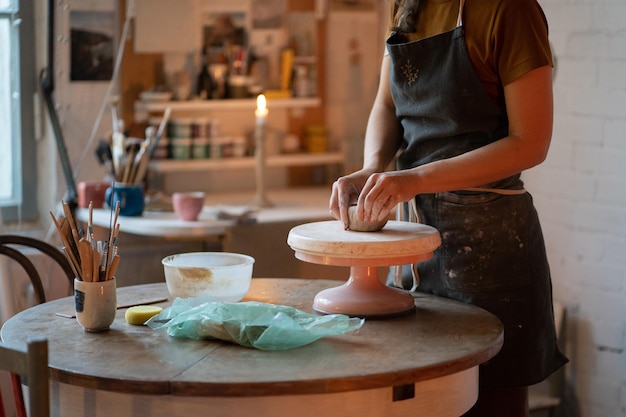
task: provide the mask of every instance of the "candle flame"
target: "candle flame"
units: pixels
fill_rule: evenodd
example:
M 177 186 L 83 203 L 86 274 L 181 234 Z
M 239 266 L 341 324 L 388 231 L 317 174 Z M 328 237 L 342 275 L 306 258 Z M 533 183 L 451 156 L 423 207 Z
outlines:
M 257 97 L 257 109 L 261 111 L 264 111 L 266 108 L 266 99 L 264 95 L 263 94 L 259 94 Z

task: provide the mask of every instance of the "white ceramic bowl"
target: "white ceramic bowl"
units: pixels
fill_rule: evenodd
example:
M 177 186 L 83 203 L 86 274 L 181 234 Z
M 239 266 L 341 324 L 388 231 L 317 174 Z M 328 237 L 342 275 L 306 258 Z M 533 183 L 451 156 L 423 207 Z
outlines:
M 205 295 L 210 295 L 224 302 L 236 302 L 241 300 L 249 290 L 253 267 L 255 261 L 253 257 L 243 254 L 223 252 L 192 252 L 167 256 L 162 260 L 167 288 L 172 296 L 184 298 Z

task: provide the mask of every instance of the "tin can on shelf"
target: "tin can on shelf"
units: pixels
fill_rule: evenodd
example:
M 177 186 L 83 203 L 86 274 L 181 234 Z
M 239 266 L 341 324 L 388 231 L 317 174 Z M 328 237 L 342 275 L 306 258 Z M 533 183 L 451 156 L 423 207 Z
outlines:
M 210 128 L 207 136 L 213 138 L 221 136 L 221 123 L 219 119 L 212 119 L 211 121 Z
M 196 138 L 205 138 L 210 136 L 211 130 L 211 118 L 202 117 L 193 119 L 192 124 L 192 128 L 191 137 Z
M 187 138 L 192 137 L 193 129 L 193 119 L 189 118 L 174 118 L 169 121 L 168 127 L 168 136 L 171 138 Z
M 171 141 L 171 155 L 172 159 L 180 160 L 189 159 L 191 158 L 193 140 L 189 138 L 178 138 Z
M 223 157 L 222 150 L 223 146 L 222 145 L 223 141 L 221 137 L 212 137 L 209 141 L 209 152 L 210 158 L 215 159 L 219 159 Z
M 308 152 L 315 153 L 322 153 L 327 151 L 328 145 L 327 135 L 327 131 L 325 126 L 321 124 L 311 124 L 306 126 L 305 148 Z
M 209 158 L 210 154 L 210 140 L 207 138 L 195 138 L 191 146 L 192 150 L 191 149 L 192 159 L 204 159 Z
M 245 136 L 236 136 L 231 138 L 232 146 L 232 157 L 242 157 L 246 156 L 247 152 L 247 141 Z

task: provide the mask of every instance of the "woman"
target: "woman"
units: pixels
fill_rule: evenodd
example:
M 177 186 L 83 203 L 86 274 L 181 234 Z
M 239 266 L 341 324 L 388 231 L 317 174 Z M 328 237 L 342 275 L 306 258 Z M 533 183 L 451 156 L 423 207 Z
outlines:
M 367 126 L 363 169 L 335 181 L 330 201 L 331 213 L 349 228 L 347 207 L 357 202 L 357 219 L 362 220 L 383 220 L 400 203 L 415 199 L 419 220 L 435 227 L 441 232 L 442 242 L 433 259 L 418 265 L 419 290 L 476 304 L 498 315 L 505 328 L 503 348 L 495 358 L 481 366 L 479 400 L 466 416 L 528 417 L 527 387 L 542 380 L 568 361 L 557 348 L 552 309 L 551 281 L 540 225 L 530 196 L 523 188 L 519 173 L 542 162 L 548 152 L 552 131 L 552 64 L 546 18 L 536 0 L 397 0 L 392 9 L 392 31 L 386 42 L 379 87 Z M 397 171 L 385 170 L 397 155 Z M 403 285 L 409 289 L 410 283 L 404 276 Z

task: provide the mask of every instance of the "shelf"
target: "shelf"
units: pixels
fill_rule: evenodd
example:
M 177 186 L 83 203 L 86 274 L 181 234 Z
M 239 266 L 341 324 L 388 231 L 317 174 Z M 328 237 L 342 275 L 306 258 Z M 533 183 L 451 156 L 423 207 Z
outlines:
M 295 56 L 294 57 L 294 65 L 299 65 L 305 64 L 312 65 L 317 63 L 317 57 L 313 55 L 311 56 L 301 56 L 297 55 Z
M 164 112 L 167 107 L 171 108 L 172 112 L 185 112 L 215 110 L 251 110 L 256 108 L 256 98 L 250 98 L 248 99 L 199 100 L 151 102 L 141 101 L 135 102 L 135 111 L 138 113 L 151 113 Z M 269 110 L 274 109 L 285 108 L 289 109 L 298 108 L 317 107 L 321 105 L 321 99 L 317 97 L 303 98 L 273 99 L 267 99 L 267 106 Z
M 255 166 L 255 157 L 243 157 L 241 158 L 203 159 L 173 160 L 155 160 L 150 162 L 150 169 L 155 172 L 165 173 L 170 172 L 185 172 L 209 170 L 252 168 Z M 266 167 L 279 167 L 313 165 L 320 165 L 341 164 L 345 162 L 345 157 L 343 153 L 339 152 L 329 152 L 325 153 L 301 153 L 291 154 L 269 155 L 266 161 Z

